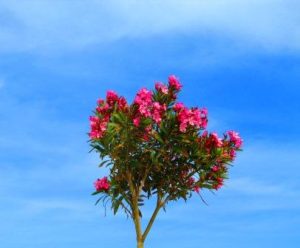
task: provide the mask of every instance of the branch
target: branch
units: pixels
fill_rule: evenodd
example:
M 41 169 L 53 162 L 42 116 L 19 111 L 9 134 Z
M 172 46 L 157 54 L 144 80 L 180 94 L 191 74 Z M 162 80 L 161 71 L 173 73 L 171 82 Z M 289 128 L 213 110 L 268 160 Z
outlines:
M 132 180 L 131 174 L 127 171 L 126 176 L 128 181 L 129 187 L 132 197 L 133 199 L 135 196 L 135 191 L 134 186 Z
M 157 200 L 156 207 L 147 226 L 142 236 L 142 238 L 143 242 L 146 238 L 151 228 L 158 213 L 160 209 L 163 205 L 161 201 L 161 199 L 159 195 L 157 195 Z
M 138 196 L 142 190 L 142 189 L 144 186 L 144 184 L 150 170 L 150 168 L 146 168 L 145 171 L 145 173 L 142 178 L 140 183 L 138 191 Z
M 138 201 L 139 193 L 137 188 L 136 190 L 132 181 L 132 177 L 130 173 L 128 171 L 126 174 L 130 190 L 132 195 L 132 200 L 131 198 L 132 204 L 130 204 L 130 205 L 132 209 L 132 217 L 134 222 L 136 233 L 137 238 L 138 242 L 142 237 L 142 234 L 140 218 L 139 213 Z

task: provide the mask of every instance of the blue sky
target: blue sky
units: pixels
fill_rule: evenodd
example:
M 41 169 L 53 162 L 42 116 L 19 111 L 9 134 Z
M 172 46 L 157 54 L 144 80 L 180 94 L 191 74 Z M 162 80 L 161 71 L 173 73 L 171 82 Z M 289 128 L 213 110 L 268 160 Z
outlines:
M 300 182 L 298 173 L 300 156 L 300 134 L 298 125 L 300 120 L 300 28 L 299 2 L 274 0 L 248 1 L 154 1 L 149 2 L 133 1 L 14 1 L 0 1 L 0 243 L 3 248 L 15 248 L 110 247 L 119 248 L 135 246 L 133 224 L 123 215 L 112 216 L 110 212 L 104 218 L 104 209 L 94 206 L 95 199 L 89 195 L 93 190 L 92 182 L 106 172 L 97 168 L 98 159 L 96 154 L 90 154 L 86 134 L 89 128 L 88 118 L 95 104 L 96 99 L 105 95 L 106 90 L 112 89 L 131 100 L 138 89 L 144 86 L 151 88 L 155 80 L 165 80 L 169 74 L 176 74 L 185 85 L 179 99 L 191 106 L 206 106 L 209 111 L 209 129 L 221 133 L 229 129 L 238 130 L 245 141 L 243 154 L 239 154 L 225 187 L 213 195 L 209 192 L 202 193 L 210 206 L 205 206 L 198 197 L 194 197 L 187 203 L 170 204 L 166 213 L 161 213 L 146 243 L 146 247 L 207 248 L 297 247 L 300 241 Z M 151 204 L 145 210 L 146 219 L 151 211 Z

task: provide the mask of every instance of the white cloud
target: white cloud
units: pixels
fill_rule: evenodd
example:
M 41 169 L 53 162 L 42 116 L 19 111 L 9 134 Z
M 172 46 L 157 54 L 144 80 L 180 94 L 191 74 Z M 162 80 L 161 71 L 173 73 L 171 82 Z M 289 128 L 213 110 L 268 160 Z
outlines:
M 252 1 L 248 0 L 242 1 L 237 0 L 217 1 L 153 1 L 149 2 L 133 1 L 89 1 L 89 4 L 85 1 L 55 1 L 46 0 L 42 1 L 0 1 L 2 16 L 0 20 L 0 51 L 4 52 L 11 51 L 39 51 L 55 49 L 78 49 L 91 45 L 105 43 L 124 38 L 139 38 L 165 34 L 196 34 L 205 35 L 212 34 L 231 39 L 239 46 L 257 46 L 270 50 L 300 50 L 300 44 L 300 18 L 297 11 L 300 6 L 299 2 L 295 1 L 268 0 L 260 1 L 256 0 Z

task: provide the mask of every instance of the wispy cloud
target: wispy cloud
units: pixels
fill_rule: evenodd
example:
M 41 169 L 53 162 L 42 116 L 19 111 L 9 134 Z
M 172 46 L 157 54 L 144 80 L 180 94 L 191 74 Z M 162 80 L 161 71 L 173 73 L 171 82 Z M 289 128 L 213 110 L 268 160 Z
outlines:
M 0 55 L 1 59 L 0 70 L 0 117 L 0 216 L 4 225 L 0 226 L 1 243 L 6 248 L 25 247 L 95 247 L 95 237 L 101 236 L 101 245 L 109 247 L 133 247 L 134 237 L 129 244 L 127 236 L 135 237 L 130 223 L 122 213 L 115 219 L 108 208 L 108 217 L 104 218 L 104 209 L 100 206 L 94 207 L 96 198 L 90 195 L 93 190 L 93 180 L 108 173 L 105 169 L 98 169 L 99 157 L 96 153 L 88 154 L 89 147 L 87 142 L 88 117 L 97 97 L 104 95 L 105 89 L 113 89 L 131 99 L 142 81 L 148 88 L 154 79 L 161 80 L 170 72 L 178 73 L 185 87 L 179 98 L 190 106 L 205 105 L 210 111 L 209 130 L 221 132 L 232 128 L 238 130 L 245 140 L 244 149 L 235 162 L 224 187 L 215 195 L 206 190 L 201 193 L 210 206 L 205 205 L 196 195 L 186 204 L 182 201 L 168 205 L 166 213 L 161 213 L 148 242 L 149 247 L 194 247 L 198 242 L 208 247 L 269 247 L 260 243 L 262 235 L 269 234 L 265 241 L 274 240 L 272 235 L 297 243 L 299 220 L 300 199 L 298 170 L 300 157 L 298 137 L 297 92 L 299 78 L 298 55 L 300 48 L 298 2 L 277 0 L 253 1 L 175 1 L 90 1 L 46 0 L 10 1 L 0 0 Z M 153 206 L 151 201 L 145 207 L 144 220 L 149 219 Z M 246 237 L 257 240 L 255 244 L 240 246 Z M 283 56 L 273 56 L 270 52 L 284 52 Z M 209 67 L 202 70 L 202 64 Z M 230 243 L 238 238 L 240 242 Z M 250 56 L 240 56 L 249 52 Z
M 22 51 L 39 51 L 51 49 L 80 49 L 92 45 L 101 44 L 124 38 L 141 38 L 164 34 L 196 34 L 206 36 L 211 34 L 226 37 L 234 42 L 237 46 L 248 47 L 254 46 L 269 50 L 300 50 L 300 34 L 298 9 L 300 4 L 295 1 L 272 1 L 268 0 L 262 1 L 240 1 L 236 0 L 222 1 L 168 1 L 159 2 L 155 1 L 149 2 L 133 1 L 91 1 L 87 4 L 83 1 L 46 1 L 0 1 L 2 17 L 0 21 L 1 31 L 0 36 L 1 52 Z

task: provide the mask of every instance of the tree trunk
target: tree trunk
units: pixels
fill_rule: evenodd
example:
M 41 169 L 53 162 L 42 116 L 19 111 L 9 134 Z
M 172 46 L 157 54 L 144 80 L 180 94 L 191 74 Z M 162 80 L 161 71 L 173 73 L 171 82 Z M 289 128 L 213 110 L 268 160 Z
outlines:
M 137 248 L 144 248 L 144 244 L 143 241 L 138 241 L 137 246 Z

